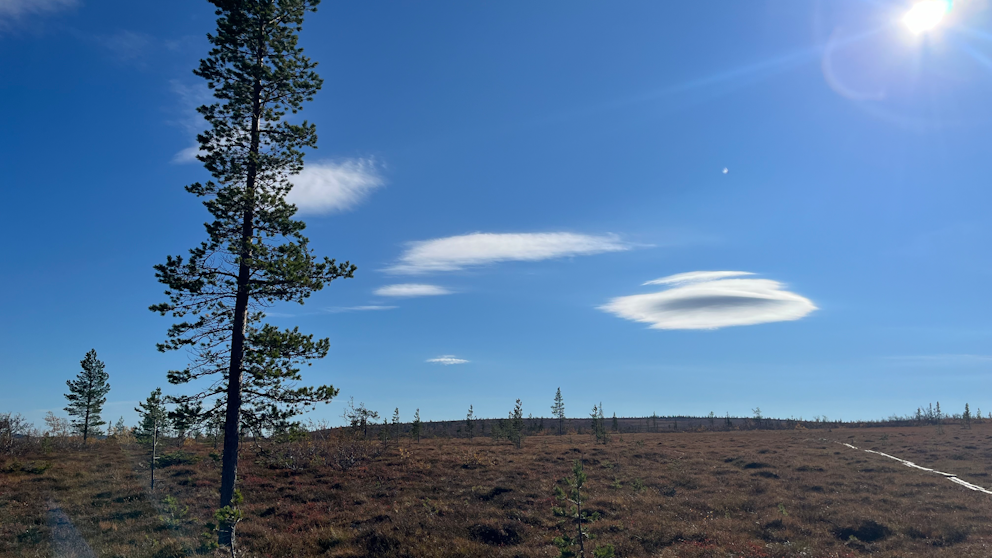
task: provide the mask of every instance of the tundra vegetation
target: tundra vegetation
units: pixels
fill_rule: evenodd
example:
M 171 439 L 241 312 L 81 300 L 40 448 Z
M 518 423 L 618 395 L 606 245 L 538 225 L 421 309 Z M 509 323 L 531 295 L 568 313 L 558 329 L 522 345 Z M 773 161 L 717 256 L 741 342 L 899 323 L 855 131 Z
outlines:
M 298 427 L 256 438 L 247 433 L 241 449 L 240 489 L 246 496 L 237 509 L 239 553 L 245 556 L 438 557 L 473 556 L 571 556 L 784 558 L 789 557 L 985 557 L 991 534 L 992 498 L 933 474 L 843 445 L 885 452 L 989 488 L 992 424 L 972 421 L 969 429 L 962 413 L 931 424 L 904 417 L 869 424 L 798 420 L 789 424 L 764 416 L 759 430 L 752 419 L 737 418 L 733 429 L 709 429 L 709 417 L 677 417 L 684 430 L 671 429 L 676 417 L 657 417 L 657 432 L 649 419 L 618 417 L 620 433 L 603 443 L 589 427 L 590 419 L 570 419 L 565 435 L 535 429 L 519 447 L 511 440 L 453 435 L 465 422 L 421 423 L 420 444 L 413 424 L 370 424 L 367 436 L 355 428 Z M 0 415 L 0 441 L 5 440 L 0 464 L 0 556 L 51 556 L 50 504 L 63 510 L 98 556 L 157 557 L 228 553 L 216 544 L 216 495 L 223 462 L 208 431 L 189 433 L 180 448 L 175 428 L 165 428 L 155 488 L 149 489 L 152 446 L 146 443 L 148 427 L 83 444 L 81 433 L 55 429 L 39 432 L 15 415 Z M 381 429 L 401 433 L 386 445 L 379 436 Z

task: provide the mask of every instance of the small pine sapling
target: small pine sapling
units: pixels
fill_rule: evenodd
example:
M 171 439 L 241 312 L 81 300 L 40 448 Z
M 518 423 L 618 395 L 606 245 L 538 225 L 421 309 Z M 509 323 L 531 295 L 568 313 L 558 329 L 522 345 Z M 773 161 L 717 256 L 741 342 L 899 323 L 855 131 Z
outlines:
M 567 486 L 568 490 L 564 490 L 556 484 L 553 494 L 558 504 L 552 507 L 552 514 L 565 519 L 558 524 L 563 533 L 552 541 L 559 550 L 559 558 L 566 558 L 585 557 L 584 548 L 585 539 L 594 539 L 593 535 L 587 532 L 582 525 L 599 520 L 599 512 L 590 513 L 582 509 L 582 505 L 586 498 L 582 494 L 587 478 L 580 458 L 574 461 L 571 476 L 566 477 L 564 481 Z M 616 555 L 613 545 L 603 545 L 594 549 L 593 558 L 612 558 Z M 575 523 L 576 537 L 570 536 L 571 530 L 566 528 L 569 522 Z M 578 546 L 578 552 L 574 549 Z
M 411 437 L 415 438 L 418 443 L 420 442 L 422 427 L 422 425 L 419 411 L 419 407 L 415 412 L 414 418 L 411 427 Z
M 157 457 L 157 449 L 159 434 L 162 427 L 167 419 L 167 415 L 162 396 L 162 388 L 155 388 L 144 403 L 139 402 L 139 407 L 134 409 L 141 418 L 138 431 L 138 440 L 150 442 L 151 448 L 150 469 L 151 473 L 150 489 L 155 490 L 155 472 Z
M 474 412 L 473 407 L 471 404 L 466 415 L 465 426 L 465 430 L 466 434 L 469 439 L 473 438 L 475 423 Z
M 514 408 L 509 417 L 509 439 L 519 449 L 522 445 L 525 425 L 524 424 L 521 399 L 517 399 Z

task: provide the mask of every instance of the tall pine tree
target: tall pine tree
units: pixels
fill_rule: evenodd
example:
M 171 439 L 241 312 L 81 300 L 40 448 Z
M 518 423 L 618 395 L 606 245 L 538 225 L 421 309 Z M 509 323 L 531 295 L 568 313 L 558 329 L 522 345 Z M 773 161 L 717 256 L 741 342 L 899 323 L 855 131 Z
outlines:
M 106 394 L 110 391 L 109 376 L 105 369 L 105 364 L 97 358 L 96 349 L 91 349 L 80 363 L 82 370 L 74 381 L 66 381 L 70 393 L 64 395 L 69 403 L 64 409 L 71 417 L 75 417 L 71 423 L 76 430 L 82 433 L 84 444 L 91 433 L 98 433 L 98 427 L 107 423 L 101 419 L 102 408 L 106 401 Z
M 223 412 L 225 425 L 219 506 L 231 519 L 219 528 L 219 543 L 234 547 L 234 510 L 231 506 L 237 478 L 239 432 L 284 426 L 289 418 L 320 402 L 329 402 L 338 392 L 332 386 L 296 387 L 301 366 L 328 353 L 329 341 L 301 333 L 297 328 L 281 330 L 264 323 L 264 308 L 278 301 L 301 302 L 333 279 L 352 277 L 355 266 L 326 258 L 319 260 L 309 248 L 302 221 L 294 219 L 296 208 L 284 199 L 291 188 L 289 177 L 303 170 L 303 150 L 317 146 L 315 126 L 306 122 L 291 125 L 284 116 L 298 112 L 323 83 L 297 42 L 305 14 L 315 10 L 319 0 L 209 0 L 216 7 L 217 31 L 207 37 L 213 48 L 193 73 L 207 81 L 216 101 L 198 108 L 209 128 L 198 136 L 199 156 L 214 180 L 185 187 L 187 191 L 202 199 L 213 220 L 206 224 L 207 240 L 189 251 L 188 257 L 172 256 L 155 268 L 158 280 L 167 286 L 168 302 L 152 306 L 151 310 L 178 318 L 159 347 L 163 351 L 185 349 L 192 353 L 191 364 L 183 370 L 169 372 L 170 383 L 181 384 L 208 377 L 212 379 L 202 391 L 170 400 L 193 409 L 198 401 L 208 401 L 198 420 Z

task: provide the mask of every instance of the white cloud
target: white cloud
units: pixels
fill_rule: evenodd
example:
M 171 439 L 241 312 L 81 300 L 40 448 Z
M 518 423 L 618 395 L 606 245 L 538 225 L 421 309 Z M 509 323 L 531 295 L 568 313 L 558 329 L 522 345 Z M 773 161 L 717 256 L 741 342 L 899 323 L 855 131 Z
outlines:
M 173 163 L 182 164 L 196 162 L 198 158 L 196 158 L 200 151 L 198 145 L 193 145 L 178 152 L 174 155 L 172 161 Z
M 754 274 L 749 272 L 729 271 L 698 271 L 694 272 L 689 272 L 668 276 L 643 283 L 643 285 L 673 285 L 690 283 L 742 276 L 752 275 Z
M 0 18 L 16 18 L 24 15 L 51 12 L 77 5 L 77 0 L 0 0 Z
M 397 306 L 381 305 L 363 305 L 365 306 L 335 307 L 327 308 L 326 311 L 333 313 L 363 311 L 376 311 L 389 310 L 398 308 Z
M 382 287 L 373 292 L 377 295 L 391 297 L 409 297 L 434 296 L 452 294 L 452 291 L 440 286 L 425 284 L 395 284 Z
M 306 165 L 300 174 L 292 177 L 293 188 L 287 196 L 287 201 L 296 205 L 302 213 L 317 214 L 348 210 L 361 202 L 374 190 L 382 186 L 384 182 L 377 170 L 375 162 L 370 159 L 348 159 L 338 162 L 324 161 Z
M 715 329 L 728 326 L 749 325 L 772 322 L 797 320 L 818 309 L 809 299 L 785 290 L 783 284 L 769 279 L 731 278 L 752 274 L 745 272 L 694 272 L 675 275 L 645 283 L 671 285 L 666 291 L 614 298 L 599 308 L 625 319 L 649 324 L 651 329 Z
M 378 166 L 373 159 L 355 158 L 338 161 L 319 161 L 305 165 L 300 174 L 290 177 L 293 187 L 287 196 L 287 201 L 296 205 L 301 214 L 320 214 L 348 210 L 360 203 L 374 190 L 384 185 L 384 181 L 378 171 Z M 207 87 L 201 84 L 189 86 L 173 79 L 169 86 L 179 99 L 181 115 L 173 122 L 184 130 L 193 139 L 206 125 L 203 118 L 197 111 L 198 107 L 215 101 Z M 171 162 L 178 164 L 195 163 L 200 152 L 199 144 L 194 139 L 191 145 L 177 152 Z
M 536 261 L 570 256 L 589 255 L 607 252 L 627 250 L 632 247 L 622 242 L 614 235 L 597 236 L 560 232 L 556 233 L 511 233 L 507 234 L 475 233 L 410 243 L 409 247 L 400 258 L 399 262 L 387 270 L 396 273 L 418 273 L 459 270 L 465 267 L 505 261 Z
M 425 362 L 445 365 L 464 364 L 469 362 L 468 360 L 457 358 L 453 355 L 442 355 L 442 356 L 430 359 Z

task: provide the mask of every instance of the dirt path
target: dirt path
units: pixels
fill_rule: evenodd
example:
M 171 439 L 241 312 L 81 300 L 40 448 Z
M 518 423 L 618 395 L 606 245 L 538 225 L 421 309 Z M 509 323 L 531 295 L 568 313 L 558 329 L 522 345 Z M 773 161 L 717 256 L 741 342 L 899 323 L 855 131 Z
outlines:
M 920 466 L 912 462 L 881 452 L 866 449 L 862 449 L 850 444 L 841 442 L 833 441 L 852 449 L 883 456 L 899 462 L 905 466 L 940 475 L 955 483 L 968 489 L 992 495 L 992 491 L 980 486 L 970 483 L 959 478 L 956 474 L 943 472 L 933 469 Z
M 97 558 L 68 517 L 56 502 L 49 500 L 48 505 L 48 525 L 51 530 L 53 553 L 53 558 Z

